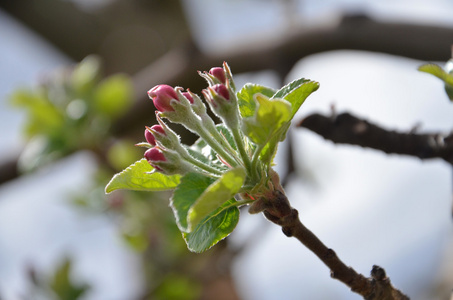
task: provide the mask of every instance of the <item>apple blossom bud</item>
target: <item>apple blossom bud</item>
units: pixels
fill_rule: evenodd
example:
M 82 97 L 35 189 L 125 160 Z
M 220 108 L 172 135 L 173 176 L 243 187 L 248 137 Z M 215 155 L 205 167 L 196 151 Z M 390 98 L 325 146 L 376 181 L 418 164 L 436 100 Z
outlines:
M 150 145 L 155 146 L 156 144 L 155 139 L 152 133 L 148 128 L 148 126 L 145 130 L 144 135 L 146 140 Z
M 163 85 L 158 85 L 149 90 L 148 93 L 149 97 L 152 99 L 155 106 L 159 111 L 163 112 L 170 111 L 174 111 L 174 109 L 171 105 L 171 100 L 175 100 L 179 101 L 177 95 L 175 91 L 171 86 L 161 84 Z
M 145 137 L 147 142 L 153 146 L 157 145 L 156 144 L 156 141 L 154 136 L 152 132 L 153 130 L 160 133 L 164 135 L 166 135 L 166 133 L 164 129 L 161 125 L 156 125 L 158 124 L 154 125 L 151 128 L 147 127 L 146 126 L 145 133 Z
M 186 98 L 187 98 L 190 103 L 193 104 L 194 102 L 194 100 L 192 96 L 189 92 L 183 92 L 182 95 Z
M 227 87 L 223 84 L 217 84 L 212 87 L 212 88 L 216 94 L 220 95 L 221 96 L 227 100 L 231 99 L 230 98 L 229 92 Z
M 220 81 L 221 82 L 219 83 L 226 84 L 226 78 L 224 69 L 220 67 L 214 67 L 210 69 L 209 74 L 210 74 L 214 77 Z
M 162 169 L 155 165 L 155 162 L 167 161 L 163 153 L 160 148 L 156 147 L 154 147 L 149 149 L 145 152 L 144 157 L 147 159 L 148 163 L 156 169 L 160 171 L 162 171 Z

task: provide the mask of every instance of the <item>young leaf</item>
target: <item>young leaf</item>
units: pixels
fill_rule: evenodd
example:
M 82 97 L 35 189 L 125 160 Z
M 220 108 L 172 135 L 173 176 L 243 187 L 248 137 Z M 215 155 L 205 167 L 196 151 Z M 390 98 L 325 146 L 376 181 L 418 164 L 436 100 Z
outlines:
M 244 182 L 246 175 L 245 169 L 241 167 L 230 170 L 222 175 L 222 177 L 217 180 L 207 188 L 190 208 L 188 212 L 188 222 L 189 232 L 193 230 L 205 217 L 209 215 L 227 201 L 232 198 L 241 188 Z
M 277 151 L 278 145 L 280 141 L 283 141 L 289 128 L 290 124 L 290 122 L 289 122 L 282 126 L 280 128 L 274 136 L 272 136 L 268 143 L 266 145 L 261 152 L 260 157 L 261 161 L 266 165 L 269 165 L 273 160 Z
M 157 172 L 150 174 L 146 173 L 151 171 L 154 169 L 149 164 L 145 158 L 143 158 L 119 173 L 115 174 L 111 180 L 107 185 L 105 189 L 106 194 L 118 189 L 126 189 L 140 191 L 160 191 L 173 189 L 179 185 L 181 175 L 172 175 L 170 176 Z
M 453 75 L 451 71 L 448 73 L 442 68 L 440 66 L 433 64 L 426 64 L 419 67 L 418 70 L 424 72 L 431 74 L 437 77 L 443 81 L 445 85 L 445 90 L 450 100 L 453 101 Z M 448 62 L 447 65 L 448 67 Z
M 315 91 L 319 88 L 319 82 L 311 81 L 307 79 L 301 78 L 290 83 L 283 87 L 273 95 L 271 99 L 284 99 L 291 103 L 291 116 L 290 120 L 292 119 L 300 107 L 309 95 Z
M 244 118 L 250 117 L 254 115 L 256 108 L 256 103 L 254 99 L 254 95 L 259 93 L 264 95 L 270 98 L 275 94 L 275 90 L 267 87 L 255 84 L 248 83 L 243 86 L 241 90 L 237 93 L 238 103 L 241 115 Z
M 453 75 L 448 74 L 444 69 L 439 66 L 435 64 L 426 64 L 419 67 L 418 70 L 435 76 L 443 81 L 447 84 L 449 84 L 453 86 Z
M 174 192 L 170 200 L 170 205 L 174 213 L 178 227 L 183 232 L 188 232 L 188 212 L 190 208 L 202 194 L 215 180 L 211 178 L 198 173 L 189 173 L 183 176 L 180 183 Z
M 243 120 L 243 128 L 244 132 L 252 141 L 258 145 L 265 145 L 274 135 L 279 129 L 282 126 L 289 122 L 291 117 L 291 105 L 286 100 L 276 99 L 271 100 L 267 97 L 258 93 L 255 97 L 258 104 L 258 107 L 255 112 L 254 116 Z
M 226 237 L 233 231 L 237 224 L 239 219 L 239 210 L 235 205 L 235 199 L 230 199 L 206 217 L 196 226 L 192 232 L 188 233 L 183 233 L 183 236 L 186 242 L 188 249 L 193 252 L 199 253 L 207 250 Z

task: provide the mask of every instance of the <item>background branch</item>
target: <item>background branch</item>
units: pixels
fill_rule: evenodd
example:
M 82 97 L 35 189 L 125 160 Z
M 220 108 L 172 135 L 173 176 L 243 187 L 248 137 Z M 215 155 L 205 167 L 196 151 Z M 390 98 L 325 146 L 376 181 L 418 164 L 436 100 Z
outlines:
M 326 116 L 314 113 L 304 118 L 298 125 L 298 127 L 306 128 L 335 143 L 356 145 L 382 151 L 388 154 L 400 154 L 413 156 L 422 159 L 441 158 L 453 166 L 453 134 L 446 135 L 439 133 L 429 133 L 421 134 L 400 132 L 384 129 L 376 125 L 347 113 L 331 116 Z
M 113 135 L 117 137 L 127 136 L 133 138 L 142 132 L 144 124 L 149 125 L 149 112 L 154 110 L 152 102 L 148 99 L 146 91 L 155 85 L 162 83 L 181 86 L 190 86 L 193 92 L 198 92 L 204 88 L 205 82 L 195 74 L 193 70 L 206 70 L 215 65 L 221 65 L 222 61 L 227 61 L 235 73 L 248 72 L 270 69 L 276 71 L 282 80 L 292 68 L 297 61 L 309 55 L 321 52 L 342 49 L 352 49 L 381 52 L 428 61 L 439 60 L 447 61 L 450 57 L 450 42 L 453 38 L 453 29 L 444 27 L 376 21 L 364 15 L 344 16 L 340 23 L 327 26 L 322 25 L 308 29 L 297 28 L 289 32 L 278 41 L 271 41 L 265 45 L 261 44 L 251 46 L 239 45 L 235 51 L 213 55 L 209 55 L 200 51 L 193 41 L 181 43 L 166 54 L 155 61 L 141 64 L 147 66 L 133 76 L 135 95 L 135 101 L 131 110 L 121 119 L 114 124 Z M 0 184 L 16 178 L 19 174 L 14 167 L 18 162 L 14 159 L 7 161 L 0 162 Z M 12 1 L 3 7 L 17 17 L 22 18 L 16 12 Z M 194 137 L 183 135 L 182 142 L 187 143 L 193 142 Z M 87 46 L 86 55 L 93 53 L 93 48 Z M 106 67 L 112 71 L 118 71 L 113 67 Z M 66 31 L 64 36 L 74 36 Z M 46 37 L 51 41 L 55 42 L 50 35 Z M 68 27 L 69 31 L 77 27 Z M 81 51 L 76 57 L 82 57 Z M 41 27 L 33 28 L 38 31 Z

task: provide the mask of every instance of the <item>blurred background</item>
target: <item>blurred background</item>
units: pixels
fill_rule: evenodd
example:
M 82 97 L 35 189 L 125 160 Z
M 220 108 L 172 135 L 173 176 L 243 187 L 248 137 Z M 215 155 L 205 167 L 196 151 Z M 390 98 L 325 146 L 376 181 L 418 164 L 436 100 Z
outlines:
M 235 76 L 237 87 L 252 81 L 275 88 L 303 76 L 321 82 L 320 90 L 310 97 L 296 117 L 296 122 L 312 112 L 348 111 L 392 130 L 449 133 L 453 127 L 453 108 L 443 90 L 442 81 L 416 70 L 424 62 L 445 62 L 450 58 L 453 41 L 453 2 L 445 0 L 421 1 L 297 0 L 21 0 L 0 1 L 0 158 L 0 299 L 125 299 L 360 299 L 345 286 L 329 277 L 329 271 L 316 257 L 297 242 L 282 235 L 279 228 L 266 222 L 262 216 L 242 213 L 238 227 L 229 238 L 203 254 L 193 254 L 188 251 L 174 221 L 166 193 L 117 192 L 104 196 L 104 187 L 112 175 L 142 157 L 143 151 L 133 145 L 143 140 L 144 127 L 155 123 L 154 108 L 145 92 L 155 85 L 162 83 L 181 86 L 199 93 L 206 83 L 195 73 L 228 62 Z M 367 276 L 374 263 L 384 267 L 395 285 L 414 299 L 449 299 L 453 286 L 453 226 L 451 218 L 451 166 L 441 160 L 421 161 L 415 158 L 383 154 L 377 151 L 344 145 L 335 145 L 304 129 L 291 128 L 290 141 L 281 146 L 277 159 L 277 169 L 285 180 L 289 199 L 300 212 L 302 221 L 349 265 Z M 196 138 L 176 126 L 184 142 L 190 144 Z

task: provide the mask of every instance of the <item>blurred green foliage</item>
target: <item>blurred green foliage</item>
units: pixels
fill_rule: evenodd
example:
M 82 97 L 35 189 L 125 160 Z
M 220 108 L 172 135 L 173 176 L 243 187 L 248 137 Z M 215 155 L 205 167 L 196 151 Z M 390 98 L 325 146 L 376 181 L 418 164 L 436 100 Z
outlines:
M 33 269 L 31 269 L 29 275 L 32 285 L 28 294 L 24 295 L 25 299 L 46 299 L 69 300 L 75 300 L 82 299 L 91 288 L 88 284 L 77 282 L 79 281 L 73 279 L 72 264 L 72 260 L 66 257 L 55 268 L 50 275 L 45 275 L 37 272 Z
M 133 97 L 133 89 L 131 80 L 128 76 L 121 74 L 113 75 L 103 79 L 100 60 L 94 56 L 89 56 L 71 70 L 67 69 L 62 69 L 47 77 L 40 85 L 33 89 L 25 88 L 17 90 L 11 97 L 12 105 L 26 111 L 27 115 L 24 130 L 25 135 L 29 140 L 19 162 L 21 170 L 27 171 L 43 165 L 80 149 L 99 150 L 103 145 L 113 122 L 124 114 L 131 105 Z
M 65 300 L 73 300 L 80 299 L 83 295 L 88 289 L 88 285 L 82 284 L 76 284 L 70 277 L 72 266 L 70 259 L 65 259 L 57 269 L 55 273 L 52 277 L 49 285 L 53 291 L 57 296 L 58 299 Z
M 27 115 L 24 126 L 24 135 L 28 140 L 20 159 L 21 171 L 31 171 L 78 151 L 87 151 L 96 158 L 97 170 L 90 179 L 91 187 L 68 195 L 68 200 L 74 207 L 87 214 L 103 214 L 108 216 L 118 229 L 118 233 L 129 247 L 142 258 L 141 270 L 144 284 L 143 299 L 199 299 L 205 284 L 198 274 L 206 268 L 210 268 L 212 261 L 210 256 L 196 256 L 188 251 L 179 231 L 168 203 L 170 195 L 166 192 L 152 192 L 120 191 L 109 195 L 105 194 L 104 186 L 112 178 L 113 174 L 127 167 L 131 161 L 143 159 L 143 149 L 134 146 L 135 141 L 112 136 L 110 130 L 114 122 L 129 110 L 133 99 L 133 88 L 131 79 L 123 74 L 115 74 L 103 79 L 101 61 L 95 56 L 90 56 L 71 68 L 60 69 L 49 75 L 35 88 L 22 88 L 13 93 L 10 98 L 12 105 L 25 111 Z M 74 300 L 84 298 L 89 290 L 89 285 L 74 281 L 71 276 L 73 266 L 78 261 L 65 258 L 56 267 L 52 275 L 37 274 L 34 269 L 30 278 L 33 288 L 28 299 L 41 299 Z M 38 294 L 44 298 L 36 298 Z

